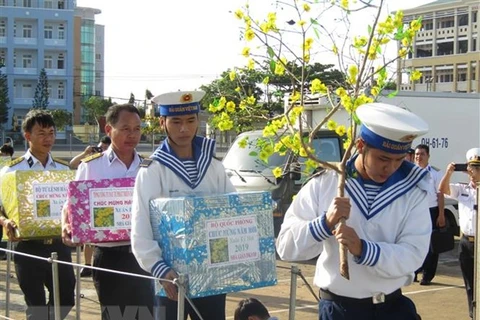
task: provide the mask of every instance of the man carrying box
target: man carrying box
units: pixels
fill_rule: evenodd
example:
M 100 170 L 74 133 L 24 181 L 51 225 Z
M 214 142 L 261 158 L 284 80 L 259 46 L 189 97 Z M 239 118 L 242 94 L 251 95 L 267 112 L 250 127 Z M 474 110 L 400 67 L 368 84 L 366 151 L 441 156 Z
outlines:
M 141 133 L 141 122 L 138 109 L 129 104 L 111 106 L 106 113 L 106 122 L 105 131 L 111 139 L 111 145 L 105 152 L 96 154 L 84 159 L 77 171 L 75 181 L 136 177 L 142 157 L 134 150 L 140 141 Z M 151 319 L 153 312 L 154 293 L 152 281 L 148 279 L 121 275 L 104 271 L 92 270 L 94 283 L 102 310 L 102 320 L 117 319 L 131 314 L 131 308 L 135 308 L 135 319 Z M 138 274 L 147 275 L 139 266 L 134 256 L 129 242 L 99 243 L 95 245 L 93 266 L 108 269 Z M 73 245 L 71 241 L 71 228 L 68 218 L 64 215 L 62 223 L 63 240 L 66 244 Z
M 191 92 L 175 92 L 163 94 L 152 99 L 160 108 L 160 124 L 166 130 L 167 138 L 148 160 L 144 160 L 136 179 L 132 209 L 132 243 L 133 251 L 142 268 L 157 277 L 172 280 L 176 278 L 178 274 L 163 260 L 162 251 L 153 236 L 149 212 L 149 204 L 150 200 L 161 197 L 166 198 L 189 195 L 208 195 L 229 193 L 235 190 L 229 179 L 221 162 L 213 158 L 215 141 L 196 136 L 199 125 L 198 113 L 200 108 L 199 102 L 205 93 L 199 90 Z M 204 319 L 225 319 L 225 306 L 226 294 L 199 298 L 192 300 Z M 168 298 L 160 298 L 160 305 L 161 319 L 172 320 L 177 320 L 177 291 L 175 285 L 168 282 L 161 282 Z M 199 319 L 187 304 L 186 313 L 194 320 Z
M 0 180 L 6 173 L 18 170 L 69 170 L 68 166 L 56 159 L 52 158 L 50 153 L 55 141 L 55 126 L 52 115 L 44 110 L 34 109 L 27 113 L 22 125 L 22 129 L 30 149 L 21 157 L 13 161 L 0 171 Z M 27 305 L 26 315 L 28 320 L 37 320 L 54 319 L 52 271 L 51 264 L 45 261 L 15 254 L 14 258 L 16 274 Z M 49 258 L 52 252 L 57 252 L 59 260 L 71 262 L 71 250 L 61 242 L 61 238 L 54 239 L 19 241 L 15 251 L 19 252 Z M 74 299 L 75 279 L 72 265 L 59 264 L 59 284 L 61 311 L 61 319 L 65 318 L 74 305 Z M 0 223 L 5 229 L 10 241 L 18 241 L 15 234 L 16 224 L 11 220 L 2 215 Z M 44 285 L 49 290 L 49 302 L 46 302 Z

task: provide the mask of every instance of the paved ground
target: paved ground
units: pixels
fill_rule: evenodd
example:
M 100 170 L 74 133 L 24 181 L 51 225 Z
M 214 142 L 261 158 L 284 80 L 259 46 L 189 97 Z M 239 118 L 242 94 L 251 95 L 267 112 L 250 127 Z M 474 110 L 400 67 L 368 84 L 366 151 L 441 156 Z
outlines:
M 437 275 L 431 286 L 421 286 L 416 283 L 402 289 L 416 304 L 419 312 L 424 320 L 468 320 L 466 296 L 457 259 L 457 251 L 455 250 L 441 255 Z M 278 261 L 277 271 L 278 279 L 278 286 L 251 290 L 227 295 L 227 320 L 233 319 L 233 312 L 238 301 L 245 297 L 253 296 L 263 301 L 267 306 L 272 314 L 283 320 L 288 320 L 290 291 L 290 263 Z M 307 285 L 298 277 L 295 319 L 308 320 L 317 320 L 317 305 L 315 299 L 309 291 Z M 82 278 L 81 285 L 81 306 L 80 320 L 100 320 L 98 300 L 91 279 Z M 13 276 L 11 290 L 10 319 L 24 319 L 24 304 L 23 297 L 14 277 Z M 0 319 L 4 319 L 5 311 L 5 297 L 6 261 L 0 261 Z M 312 283 L 315 261 L 310 261 L 297 264 L 308 283 Z M 67 319 L 75 319 L 76 310 L 74 308 Z M 318 293 L 317 288 L 313 290 Z

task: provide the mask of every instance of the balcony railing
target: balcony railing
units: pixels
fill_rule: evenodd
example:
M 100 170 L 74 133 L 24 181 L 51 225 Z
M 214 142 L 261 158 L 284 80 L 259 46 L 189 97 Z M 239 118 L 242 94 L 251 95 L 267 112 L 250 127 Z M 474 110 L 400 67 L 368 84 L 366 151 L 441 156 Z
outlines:
M 44 39 L 44 44 L 47 46 L 62 47 L 66 46 L 66 40 L 64 39 Z
M 46 69 L 45 70 L 48 76 L 65 76 L 66 74 L 66 70 L 64 69 L 48 69 L 50 68 Z
M 27 38 L 15 37 L 14 40 L 14 44 L 20 45 L 18 44 L 29 45 L 37 45 L 37 38 Z
M 15 76 L 22 75 L 37 75 L 38 73 L 38 72 L 37 68 L 28 68 L 14 67 L 14 74 Z

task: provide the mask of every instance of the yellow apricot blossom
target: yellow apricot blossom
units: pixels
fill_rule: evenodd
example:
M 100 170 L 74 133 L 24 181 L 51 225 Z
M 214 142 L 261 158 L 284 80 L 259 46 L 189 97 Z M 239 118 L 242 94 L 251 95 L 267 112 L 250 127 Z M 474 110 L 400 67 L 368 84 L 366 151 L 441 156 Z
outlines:
M 332 121 L 331 119 L 327 121 L 327 127 L 328 129 L 333 131 L 334 130 L 336 129 L 337 125 L 337 124 L 333 119 Z
M 420 79 L 422 77 L 422 73 L 420 71 L 416 70 L 415 70 L 411 73 L 410 78 L 412 81 L 416 81 Z
M 234 14 L 237 19 L 241 20 L 244 16 L 243 12 L 241 12 L 243 11 L 239 9 L 237 10 L 236 10 Z
M 296 23 L 301 27 L 303 27 L 306 23 L 306 21 L 304 20 L 300 20 Z
M 246 148 L 248 143 L 248 136 L 244 138 L 238 142 L 239 147 L 242 148 Z
M 248 57 L 250 54 L 250 48 L 248 47 L 244 47 L 242 51 L 242 55 L 245 57 Z
M 303 6 L 303 8 L 305 12 L 309 12 L 311 8 L 310 7 L 308 3 L 304 3 Z
M 247 67 L 249 70 L 253 70 L 254 68 L 255 63 L 253 59 L 250 58 L 248 61 Z
M 231 70 L 229 73 L 229 77 L 230 81 L 234 81 L 236 77 L 236 72 L 235 70 Z
M 310 89 L 312 93 L 325 93 L 327 90 L 327 88 L 325 84 L 321 82 L 321 80 L 317 78 L 313 80 L 312 80 Z
M 225 107 L 227 111 L 231 113 L 234 112 L 236 107 L 235 102 L 231 101 L 229 101 L 228 103 L 227 101 L 226 107 Z
M 269 77 L 267 76 L 262 80 L 262 84 L 268 84 L 269 82 Z
M 272 172 L 275 178 L 279 178 L 281 177 L 283 172 L 282 169 L 283 168 L 277 167 L 273 169 Z
M 248 98 L 247 96 L 246 103 L 253 106 L 253 104 L 254 106 L 256 102 L 256 98 L 253 96 L 249 96 Z
M 250 28 L 248 28 L 245 32 L 245 37 L 247 41 L 249 41 L 253 40 L 255 36 L 255 32 Z
M 341 137 L 345 135 L 346 131 L 346 127 L 344 125 L 341 125 L 337 126 L 335 130 L 336 134 L 337 134 Z

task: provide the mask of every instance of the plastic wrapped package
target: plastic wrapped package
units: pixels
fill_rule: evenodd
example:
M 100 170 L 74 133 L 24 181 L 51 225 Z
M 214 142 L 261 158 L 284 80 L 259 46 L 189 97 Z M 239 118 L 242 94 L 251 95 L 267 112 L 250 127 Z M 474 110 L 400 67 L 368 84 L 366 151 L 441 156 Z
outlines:
M 248 192 L 211 196 L 193 196 L 174 198 L 159 198 L 150 201 L 150 214 L 154 238 L 162 249 L 164 259 L 176 272 L 187 275 L 187 295 L 193 298 L 240 291 L 255 288 L 275 285 L 277 281 L 276 272 L 276 260 L 271 196 L 269 192 Z M 165 295 L 162 288 L 158 285 L 158 294 Z
M 135 182 L 135 177 L 127 178 L 75 181 L 70 182 L 68 188 L 68 215 L 72 230 L 72 241 L 75 243 L 98 243 L 107 242 L 126 241 L 130 240 L 131 220 L 131 207 L 133 196 L 133 189 Z
M 2 178 L 1 187 L 1 195 L 2 201 L 7 217 L 13 220 L 16 224 L 20 239 L 52 238 L 61 236 L 61 210 L 67 198 L 67 191 L 68 183 L 75 177 L 75 172 L 69 170 L 47 171 L 18 170 L 6 173 Z

